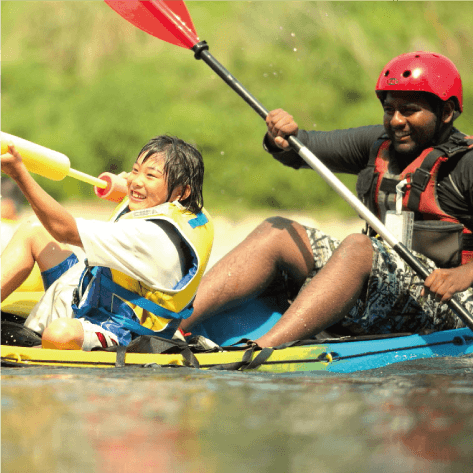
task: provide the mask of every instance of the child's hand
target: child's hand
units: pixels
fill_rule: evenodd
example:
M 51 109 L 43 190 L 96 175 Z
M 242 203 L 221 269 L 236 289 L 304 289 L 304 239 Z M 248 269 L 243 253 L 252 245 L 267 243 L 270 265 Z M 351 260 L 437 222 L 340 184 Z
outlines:
M 8 143 L 8 148 L 9 152 L 1 155 L 1 171 L 13 178 L 17 175 L 20 168 L 24 166 L 23 161 L 21 156 L 12 143 Z
M 116 176 L 122 178 L 126 180 L 128 177 L 130 173 L 126 172 L 122 172 Z

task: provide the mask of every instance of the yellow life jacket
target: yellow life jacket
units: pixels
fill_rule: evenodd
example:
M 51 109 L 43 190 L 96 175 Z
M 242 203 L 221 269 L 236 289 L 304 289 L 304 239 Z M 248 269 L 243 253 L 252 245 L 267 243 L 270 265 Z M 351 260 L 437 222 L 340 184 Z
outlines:
M 192 312 L 192 303 L 199 284 L 208 263 L 213 241 L 213 225 L 207 212 L 203 210 L 196 215 L 183 207 L 177 202 L 168 202 L 152 208 L 128 212 L 128 199 L 126 198 L 113 212 L 110 220 L 144 219 L 151 221 L 163 220 L 169 222 L 180 236 L 187 257 L 185 275 L 172 290 L 164 287 L 155 289 L 115 269 L 98 267 L 89 269 L 90 277 L 82 277 L 82 285 L 79 289 L 79 296 L 73 306 L 76 317 L 85 317 L 93 322 L 95 310 L 110 312 L 110 318 L 121 324 L 135 334 L 157 334 L 166 338 L 171 338 L 182 319 L 189 317 Z M 85 294 L 86 288 L 92 281 L 95 285 L 93 291 L 89 288 L 86 300 L 79 303 L 80 294 Z

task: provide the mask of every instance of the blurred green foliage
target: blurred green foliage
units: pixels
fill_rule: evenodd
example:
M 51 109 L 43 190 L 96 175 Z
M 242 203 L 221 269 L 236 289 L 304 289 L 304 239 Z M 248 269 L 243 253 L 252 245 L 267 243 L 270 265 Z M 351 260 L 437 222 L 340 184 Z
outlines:
M 129 169 L 142 145 L 153 136 L 164 133 L 174 134 L 197 145 L 203 154 L 206 165 L 204 198 L 209 211 L 237 214 L 256 209 L 319 211 L 353 215 L 353 211 L 311 170 L 295 171 L 276 162 L 261 149 L 266 125 L 257 114 L 201 61 L 194 60 L 192 52 L 157 39 L 132 26 L 101 1 L 1 1 L 2 78 L 2 130 L 66 154 L 73 168 L 95 175 L 105 171 L 118 172 Z M 457 122 L 458 128 L 473 133 L 473 75 L 471 71 L 473 52 L 473 2 L 240 2 L 187 1 L 187 6 L 198 34 L 209 43 L 211 53 L 269 110 L 281 107 L 293 114 L 301 128 L 323 130 L 381 123 L 382 113 L 374 93 L 376 79 L 384 64 L 396 55 L 413 50 L 431 50 L 447 55 L 455 62 L 463 76 L 465 112 Z M 93 199 L 92 187 L 69 178 L 59 183 L 37 178 L 58 199 Z M 353 190 L 355 176 L 339 176 Z

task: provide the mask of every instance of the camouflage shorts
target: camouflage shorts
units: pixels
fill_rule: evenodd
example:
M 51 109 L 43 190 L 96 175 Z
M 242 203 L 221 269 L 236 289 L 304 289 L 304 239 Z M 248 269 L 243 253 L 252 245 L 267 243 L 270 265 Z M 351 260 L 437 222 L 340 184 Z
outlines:
M 376 334 L 410 332 L 418 333 L 463 327 L 464 323 L 450 310 L 446 304 L 442 304 L 430 297 L 421 297 L 420 293 L 423 287 L 423 282 L 389 245 L 378 239 L 372 237 L 373 255 L 373 261 L 372 270 L 368 281 L 366 294 L 358 300 L 348 314 L 338 325 L 355 334 Z M 305 227 L 310 240 L 314 256 L 315 268 L 300 289 L 301 291 L 325 264 L 341 242 L 316 229 Z M 463 303 L 468 311 L 473 312 L 473 288 L 457 295 L 459 301 Z M 414 253 L 430 270 L 435 268 L 434 263 L 423 255 Z

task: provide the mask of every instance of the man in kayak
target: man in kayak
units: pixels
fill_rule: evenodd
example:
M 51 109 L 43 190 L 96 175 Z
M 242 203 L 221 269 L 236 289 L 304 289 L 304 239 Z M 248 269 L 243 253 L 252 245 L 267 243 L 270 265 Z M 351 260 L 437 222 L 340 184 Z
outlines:
M 41 334 L 43 347 L 50 348 L 90 350 L 94 348 L 126 345 L 138 335 L 152 334 L 167 338 L 173 338 L 182 318 L 188 317 L 192 311 L 192 301 L 209 258 L 213 239 L 213 226 L 203 208 L 202 190 L 204 166 L 201 154 L 192 146 L 177 138 L 163 135 L 152 139 L 142 148 L 127 178 L 128 195 L 119 205 L 108 222 L 75 218 L 36 183 L 27 170 L 18 151 L 11 145 L 8 153 L 1 156 L 1 167 L 17 184 L 29 202 L 39 220 L 22 224 L 2 255 L 2 301 L 24 282 L 36 261 L 40 267 L 46 291 L 26 321 L 25 326 Z M 80 262 L 68 245 L 82 248 L 86 258 L 85 262 Z
M 341 242 L 320 231 L 283 218 L 270 218 L 257 227 L 243 242 L 221 260 L 204 278 L 197 294 L 194 315 L 180 325 L 187 332 L 195 323 L 264 293 L 278 281 L 283 281 L 292 303 L 279 321 L 264 335 L 255 341 L 261 346 L 275 346 L 288 341 L 309 338 L 324 330 L 341 335 L 434 331 L 461 327 L 464 323 L 444 304 L 456 293 L 469 311 L 473 310 L 473 239 L 473 141 L 453 127 L 453 122 L 463 110 L 461 78 L 454 64 L 446 57 L 428 52 L 413 52 L 396 57 L 385 66 L 376 84 L 376 93 L 384 109 L 383 126 L 370 126 L 325 132 L 299 130 L 292 116 L 280 109 L 270 112 L 266 120 L 268 129 L 263 146 L 277 160 L 296 169 L 307 166 L 300 156 L 288 146 L 287 135 L 296 135 L 331 171 L 358 174 L 357 192 L 366 205 L 383 221 L 387 210 L 395 210 L 396 186 L 403 181 L 402 209 L 415 212 L 414 247 L 419 257 L 433 272 L 424 283 L 404 261 L 368 227 L 366 234 L 351 235 Z

